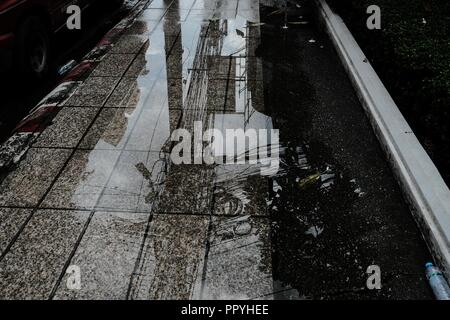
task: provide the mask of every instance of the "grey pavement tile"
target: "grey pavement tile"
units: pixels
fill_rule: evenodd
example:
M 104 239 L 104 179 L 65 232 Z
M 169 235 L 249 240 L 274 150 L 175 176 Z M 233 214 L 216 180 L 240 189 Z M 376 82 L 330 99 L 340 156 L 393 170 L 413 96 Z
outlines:
M 167 56 L 173 51 L 177 48 L 180 48 L 181 50 L 181 46 L 179 47 L 177 46 L 179 42 L 181 45 L 180 38 L 177 34 L 171 35 L 169 35 L 165 33 L 164 36 L 163 41 L 164 39 L 164 45 L 166 56 Z
M 0 264 L 0 299 L 48 299 L 73 249 L 89 216 L 89 212 L 43 210 L 36 212 L 31 220 Z
M 80 148 L 85 149 L 120 149 L 124 146 L 127 135 L 131 115 L 136 111 L 132 108 L 105 108 L 100 113 L 98 117 L 84 138 L 80 145 Z
M 180 0 L 177 0 L 173 1 L 170 7 L 171 10 L 175 8 L 184 9 L 191 9 L 194 5 L 197 0 L 186 0 L 178 1 Z
M 193 75 L 190 82 L 186 82 L 179 79 L 168 79 L 169 97 L 169 105 L 172 108 L 181 107 L 185 112 L 183 119 L 187 119 L 191 118 L 195 121 L 209 120 L 209 115 L 215 112 L 224 113 L 225 111 L 234 112 L 235 92 L 235 88 L 233 87 L 234 81 L 220 80 L 211 79 L 204 73 L 197 73 Z
M 228 165 L 224 164 L 216 167 L 215 172 L 214 201 L 214 213 L 218 215 L 239 215 L 268 216 L 268 210 L 267 199 L 269 195 L 269 182 L 267 178 L 261 175 L 260 165 Z
M 110 210 L 119 211 L 123 210 L 135 212 L 137 208 L 143 185 L 143 176 L 139 170 L 140 166 L 145 165 L 147 161 L 148 153 L 144 152 L 124 151 L 120 156 L 117 164 L 111 174 L 110 180 L 106 186 L 104 191 L 101 196 L 96 207 L 97 210 Z
M 189 9 L 181 9 L 173 7 L 171 7 L 167 12 L 164 17 L 164 20 L 168 21 L 175 24 L 177 23 L 184 22 L 188 16 L 190 11 Z
M 192 7 L 193 10 L 210 10 L 215 9 L 217 5 L 216 3 L 209 0 L 196 0 L 195 4 Z
M 67 106 L 80 106 L 101 107 L 105 102 L 121 78 L 116 77 L 89 77 L 74 93 L 68 100 L 64 105 Z
M 133 62 L 130 67 L 125 74 L 125 77 L 130 78 L 136 78 L 141 75 L 145 75 L 147 71 L 146 66 L 147 66 L 147 62 L 146 55 L 143 53 L 139 54 L 138 54 Z
M 154 1 L 150 1 L 145 7 L 147 9 L 166 9 L 172 5 L 176 1 L 180 1 L 178 0 L 152 0 Z
M 124 35 L 134 35 L 147 36 L 155 29 L 159 22 L 155 21 L 148 21 L 142 20 L 138 18 L 125 30 Z
M 239 0 L 238 4 L 238 8 L 242 10 L 246 10 L 259 11 L 260 9 L 260 1 L 248 0 Z
M 169 79 L 188 79 L 189 74 L 191 69 L 190 57 L 183 57 L 183 50 L 174 50 L 166 60 L 166 65 L 165 76 Z
M 97 210 L 114 211 L 141 212 L 151 212 L 153 206 L 157 199 L 157 188 L 163 173 L 165 159 L 161 158 L 161 154 L 153 152 L 124 151 L 121 155 L 108 183 L 96 207 Z
M 141 95 L 141 90 L 138 83 L 137 79 L 129 78 L 122 78 L 118 85 L 113 92 L 107 101 L 104 107 L 109 108 L 131 108 L 135 106 L 138 102 Z
M 168 166 L 170 165 L 170 154 L 161 152 L 157 153 L 151 152 L 146 160 L 146 162 L 137 164 L 136 166 L 143 178 L 142 187 L 140 191 L 137 212 L 153 212 L 154 207 L 157 205 L 161 193 L 165 186 L 164 184 Z
M 46 128 L 33 145 L 35 147 L 73 148 L 75 148 L 98 112 L 99 108 L 70 108 L 64 107 L 59 112 L 50 125 Z
M 226 80 L 209 80 L 207 86 L 208 84 L 207 97 L 207 106 L 208 110 L 213 111 L 220 112 L 224 112 L 226 104 L 227 102 L 227 106 L 233 106 L 234 97 L 235 95 L 235 91 L 233 86 L 233 82 Z M 233 109 L 230 110 L 234 111 Z
M 270 220 L 245 216 L 240 217 L 213 217 L 211 235 L 209 240 L 210 244 L 208 255 L 204 287 L 202 299 L 213 300 L 245 300 L 257 298 L 273 293 L 272 264 L 270 238 Z
M 23 160 L 19 163 L 18 167 L 5 178 L 0 185 L 0 206 L 31 207 L 36 206 L 49 188 L 71 153 L 71 150 L 65 149 L 54 149 L 39 148 L 35 149 L 30 149 Z
M 169 109 L 184 109 L 184 97 L 186 93 L 186 91 L 188 87 L 184 82 L 182 79 L 168 79 L 167 82 L 167 87 L 168 105 Z
M 213 85 L 209 94 L 210 107 L 209 108 L 214 111 L 220 111 L 227 114 L 233 114 L 244 113 L 251 114 L 253 118 L 259 120 L 260 117 L 256 114 L 254 114 L 256 110 L 260 113 L 265 114 L 264 91 L 263 81 L 242 81 L 234 79 L 229 79 L 228 81 L 222 80 L 212 80 Z M 249 121 L 254 121 L 250 116 Z M 215 92 L 213 88 L 219 88 Z
M 148 37 L 135 35 L 124 35 L 116 42 L 115 42 L 113 47 L 111 51 L 111 53 L 116 54 L 137 54 L 143 47 L 146 42 L 148 42 Z
M 227 56 L 221 56 L 218 55 L 214 56 L 207 56 L 207 63 L 208 75 L 210 79 L 225 79 L 229 78 L 231 70 L 235 70 L 234 69 L 235 60 Z
M 136 55 L 137 54 L 117 54 L 111 53 L 106 56 L 92 72 L 92 77 L 121 77 L 129 67 L 132 63 Z
M 200 216 L 166 215 L 155 215 L 151 224 L 149 235 L 144 245 L 142 255 L 132 282 L 130 299 L 139 300 L 153 300 L 160 299 L 177 300 L 198 298 L 200 294 L 202 273 L 204 265 L 204 260 L 209 222 L 209 218 Z
M 188 22 L 204 22 L 209 21 L 209 20 L 214 18 L 214 10 L 204 9 L 199 9 L 201 10 L 195 9 L 193 9 L 188 16 L 185 21 Z
M 141 17 L 143 20 L 150 21 L 157 21 L 161 20 L 166 13 L 167 12 L 167 8 L 163 8 L 165 7 L 161 8 L 152 8 L 146 9 L 141 13 Z
M 20 229 L 32 212 L 31 209 L 5 208 L 0 208 L 0 255 L 3 254 L 10 242 Z
M 76 151 L 74 155 L 65 168 L 42 203 L 41 207 L 46 208 L 88 209 L 92 209 L 95 205 L 105 186 L 116 163 L 120 153 L 119 151 L 107 150 L 90 150 L 88 151 Z
M 204 134 L 205 130 L 212 129 L 212 127 L 214 116 L 211 110 L 208 109 L 208 105 L 206 102 L 206 98 L 202 101 L 195 101 L 187 104 L 187 108 L 183 110 L 183 113 L 180 121 L 179 128 L 186 130 L 194 136 L 195 131 L 195 127 L 201 124 L 201 128 Z
M 164 181 L 163 189 L 160 194 L 155 211 L 162 213 L 176 213 L 211 214 L 212 196 L 213 191 L 211 185 L 214 178 L 213 169 L 205 165 L 172 165 L 167 171 Z
M 257 57 L 237 56 L 239 57 L 232 57 L 235 61 L 234 65 L 236 69 L 231 71 L 231 77 L 235 76 L 236 81 L 237 80 L 263 81 L 262 60 Z
M 161 104 L 157 103 L 158 99 L 157 95 L 151 95 L 148 100 L 143 99 L 135 109 L 104 109 L 85 137 L 80 146 L 81 148 L 92 149 L 125 149 L 129 151 L 157 151 L 166 150 L 170 145 L 170 138 L 172 133 L 178 126 L 182 112 L 178 109 L 169 110 L 167 106 L 167 101 Z
M 159 34 L 160 37 L 164 37 L 164 39 L 167 37 L 172 37 L 172 41 L 174 36 L 175 37 L 180 36 L 181 32 L 183 23 L 181 22 L 174 21 L 170 19 L 165 18 L 160 22 L 161 24 L 160 29 L 157 31 L 161 32 Z M 170 43 L 173 45 L 174 43 L 175 42 Z
M 70 264 L 79 266 L 81 274 L 81 288 L 77 290 L 69 290 L 65 284 L 68 280 L 68 274 L 64 277 L 55 295 L 55 300 L 122 300 L 126 299 L 127 292 L 144 237 L 149 218 L 149 214 L 96 212 L 93 217 L 80 243 Z
M 164 51 L 161 55 L 160 53 L 154 54 L 138 54 L 136 58 L 132 64 L 129 69 L 125 74 L 125 77 L 130 78 L 143 78 L 147 81 L 150 80 L 154 80 L 166 77 L 166 70 L 165 72 L 166 64 L 166 56 Z
M 178 107 L 173 109 L 169 108 L 167 100 L 167 83 L 163 81 L 161 91 L 156 87 L 151 92 L 147 99 L 142 102 L 142 103 L 133 114 L 131 120 L 135 122 L 128 132 L 127 141 L 125 147 L 126 150 L 152 151 L 158 151 L 165 150 L 169 143 L 172 132 L 176 129 L 181 117 L 181 112 Z

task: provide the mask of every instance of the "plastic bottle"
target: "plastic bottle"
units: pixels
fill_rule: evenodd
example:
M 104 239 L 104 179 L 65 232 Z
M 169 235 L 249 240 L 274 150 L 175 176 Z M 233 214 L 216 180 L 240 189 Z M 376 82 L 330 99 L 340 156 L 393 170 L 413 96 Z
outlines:
M 433 263 L 427 263 L 425 267 L 426 267 L 426 275 L 430 285 L 435 295 L 437 300 L 450 300 L 450 289 L 442 273 L 439 268 L 435 267 Z

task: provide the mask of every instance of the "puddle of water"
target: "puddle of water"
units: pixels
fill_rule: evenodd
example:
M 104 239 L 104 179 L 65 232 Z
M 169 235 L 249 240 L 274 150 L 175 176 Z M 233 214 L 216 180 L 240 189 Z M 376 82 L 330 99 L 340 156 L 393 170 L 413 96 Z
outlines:
M 303 134 L 308 126 L 308 115 L 302 107 L 315 102 L 314 91 L 296 67 L 294 50 L 301 50 L 292 31 L 301 25 L 289 25 L 289 21 L 300 14 L 295 7 L 287 15 L 272 1 L 238 1 L 204 1 L 195 1 L 192 7 L 171 6 L 167 11 L 165 3 L 156 1 L 136 22 L 149 25 L 141 30 L 151 31 L 140 36 L 148 37 L 148 43 L 134 61 L 122 80 L 128 92 L 119 104 L 123 109 L 104 107 L 82 145 L 93 150 L 72 160 L 49 197 L 63 207 L 138 212 L 213 214 L 222 218 L 214 228 L 214 236 L 221 239 L 209 254 L 206 271 L 219 277 L 235 278 L 240 284 L 226 284 L 227 297 L 247 297 L 297 298 L 313 293 L 317 279 L 329 273 L 329 264 L 346 265 L 339 255 L 344 250 L 356 251 L 354 244 L 343 245 L 347 235 L 339 229 L 335 217 L 347 211 L 353 200 L 345 175 L 331 157 L 321 159 L 314 157 L 316 151 L 327 155 L 326 147 L 315 142 L 311 145 Z M 224 143 L 215 143 L 213 149 L 216 158 L 234 159 L 235 164 L 199 165 L 172 165 L 169 154 L 173 147 L 170 137 L 175 129 L 183 128 L 192 132 L 196 121 L 203 124 L 203 130 L 214 129 L 224 132 L 229 129 L 280 130 L 277 142 L 272 145 L 270 137 L 248 150 L 245 146 L 229 155 Z M 260 169 L 275 149 L 279 154 L 279 170 L 267 176 Z M 229 246 L 240 254 L 236 265 L 232 265 L 220 246 Z M 216 298 L 213 286 L 224 286 L 226 281 L 218 283 L 211 279 L 204 284 L 203 293 Z M 260 155 L 259 164 L 248 164 L 246 160 L 256 153 Z M 239 267 L 247 259 L 256 259 L 251 266 Z M 241 248 L 255 243 L 257 247 L 246 251 Z M 145 252 L 144 257 L 158 259 L 149 252 Z M 225 270 L 230 274 L 217 274 L 217 270 Z M 253 219 L 260 219 L 256 228 Z M 290 26 L 283 30 L 284 22 Z M 225 245 L 225 238 L 232 239 Z M 318 274 L 311 280 L 310 274 Z M 200 258 L 195 263 L 204 263 Z

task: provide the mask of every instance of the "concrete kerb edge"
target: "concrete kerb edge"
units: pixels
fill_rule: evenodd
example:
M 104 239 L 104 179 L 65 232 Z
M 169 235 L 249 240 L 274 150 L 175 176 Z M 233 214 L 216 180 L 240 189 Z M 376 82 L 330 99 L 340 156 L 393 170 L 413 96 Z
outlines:
M 450 279 L 450 191 L 439 172 L 413 132 L 390 95 L 341 18 L 331 10 L 325 0 L 315 0 L 320 21 L 332 41 L 346 71 L 362 104 L 402 190 L 410 206 L 414 217 L 421 230 L 422 234 L 436 261 L 442 269 L 448 279 Z

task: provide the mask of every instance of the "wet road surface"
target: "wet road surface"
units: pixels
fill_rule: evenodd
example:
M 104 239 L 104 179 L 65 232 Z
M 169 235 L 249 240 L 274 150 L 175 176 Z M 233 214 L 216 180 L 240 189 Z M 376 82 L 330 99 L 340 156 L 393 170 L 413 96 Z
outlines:
M 60 107 L 52 124 L 38 138 L 25 157 L 0 185 L 0 298 L 106 299 L 423 299 L 432 298 L 423 274 L 423 265 L 430 257 L 362 109 L 329 41 L 315 24 L 313 11 L 307 1 L 291 1 L 286 12 L 283 1 L 255 0 L 155 0 L 150 2 L 90 75 Z M 204 129 L 258 129 L 279 129 L 279 143 L 259 146 L 279 153 L 280 165 L 278 172 L 266 175 L 262 164 L 249 164 L 252 150 L 237 154 L 234 164 L 174 164 L 170 156 L 175 146 L 170 137 L 177 128 L 193 132 L 197 122 Z M 368 265 L 380 265 L 382 273 L 382 291 L 365 290 Z M 80 268 L 82 281 L 80 291 L 67 288 L 67 269 L 74 265 Z M 214 154 L 223 158 L 229 155 L 215 143 Z

